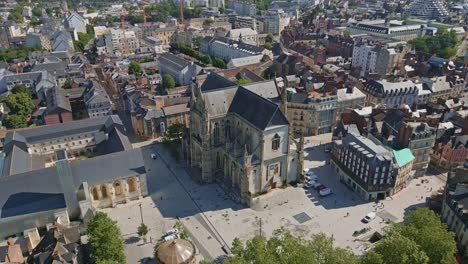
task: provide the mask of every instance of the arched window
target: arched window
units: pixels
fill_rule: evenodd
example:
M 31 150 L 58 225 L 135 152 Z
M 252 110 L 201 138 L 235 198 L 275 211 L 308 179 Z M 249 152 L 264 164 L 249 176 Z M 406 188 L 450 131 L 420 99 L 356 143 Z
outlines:
M 221 161 L 220 156 L 218 151 L 216 158 L 216 167 L 217 169 L 221 168 Z
M 134 192 L 136 190 L 135 185 L 135 180 L 132 178 L 128 179 L 128 183 L 127 181 L 129 188 L 129 192 Z
M 225 132 L 225 137 L 226 139 L 230 139 L 230 124 L 229 120 L 226 121 Z
M 101 188 L 102 198 L 106 198 L 108 197 L 107 192 L 106 186 L 104 185 L 102 185 Z
M 120 183 L 121 182 L 116 182 L 115 184 L 114 182 L 115 195 L 117 196 L 122 194 L 122 187 Z
M 95 186 L 92 191 L 93 200 L 99 200 L 98 190 Z
M 277 134 L 275 134 L 272 140 L 272 149 L 274 150 L 278 150 L 280 146 L 280 136 Z
M 214 142 L 215 144 L 219 143 L 219 132 L 220 134 L 219 124 L 216 122 L 214 126 Z
M 252 136 L 249 130 L 249 128 L 246 128 L 245 135 L 245 142 L 246 148 L 248 153 L 251 153 L 252 151 Z

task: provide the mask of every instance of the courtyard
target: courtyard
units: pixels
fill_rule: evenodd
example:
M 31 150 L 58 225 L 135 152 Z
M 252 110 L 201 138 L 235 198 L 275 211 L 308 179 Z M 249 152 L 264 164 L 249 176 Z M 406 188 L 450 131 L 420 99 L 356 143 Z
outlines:
M 316 190 L 290 187 L 275 190 L 262 196 L 259 202 L 249 209 L 232 201 L 217 184 L 199 185 L 190 179 L 185 170 L 185 165 L 175 163 L 162 145 L 149 145 L 144 147 L 145 157 L 149 159 L 150 153 L 158 153 L 158 160 L 149 161 L 148 176 L 148 187 L 151 195 L 141 201 L 144 221 L 150 229 L 150 236 L 153 243 L 179 219 L 190 232 L 193 240 L 199 251 L 199 257 L 211 260 L 226 253 L 222 246 L 230 246 L 233 239 L 237 237 L 245 241 L 259 234 L 270 236 L 274 230 L 284 226 L 294 234 L 306 238 L 314 234 L 321 232 L 333 237 L 337 246 L 350 248 L 357 254 L 363 254 L 370 243 L 364 237 L 369 236 L 376 231 L 380 231 L 389 224 L 383 220 L 402 221 L 404 216 L 412 210 L 426 205 L 425 199 L 444 185 L 444 178 L 440 175 L 426 176 L 412 181 L 407 187 L 392 197 L 385 200 L 378 206 L 372 202 L 365 201 L 339 181 L 328 163 L 328 155 L 325 150 L 331 138 L 329 134 L 306 139 L 305 167 L 310 167 L 318 177 L 319 182 L 332 189 L 333 195 L 321 198 Z M 126 252 L 130 263 L 140 263 L 144 257 L 152 257 L 152 245 L 145 245 L 137 237 L 136 230 L 141 221 L 139 205 L 134 204 L 106 210 L 113 219 L 117 220 L 126 241 Z M 369 212 L 377 212 L 377 217 L 367 225 L 360 220 Z M 364 235 L 355 238 L 353 233 L 367 227 L 372 229 Z M 422 184 L 421 179 L 426 180 Z

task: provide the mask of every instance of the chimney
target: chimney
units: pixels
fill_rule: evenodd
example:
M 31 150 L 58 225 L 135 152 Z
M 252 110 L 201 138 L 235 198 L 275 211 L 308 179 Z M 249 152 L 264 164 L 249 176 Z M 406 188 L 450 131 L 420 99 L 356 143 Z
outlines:
M 352 94 L 354 89 L 354 86 L 351 85 L 346 88 L 346 93 L 348 94 Z

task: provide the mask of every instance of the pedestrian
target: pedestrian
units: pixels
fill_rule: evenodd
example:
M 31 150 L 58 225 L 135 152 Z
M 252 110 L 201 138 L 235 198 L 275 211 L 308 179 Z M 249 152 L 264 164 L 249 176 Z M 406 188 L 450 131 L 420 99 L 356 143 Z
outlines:
M 347 214 L 348 217 L 350 215 L 348 211 Z
M 421 200 L 423 200 L 423 196 L 421 196 Z

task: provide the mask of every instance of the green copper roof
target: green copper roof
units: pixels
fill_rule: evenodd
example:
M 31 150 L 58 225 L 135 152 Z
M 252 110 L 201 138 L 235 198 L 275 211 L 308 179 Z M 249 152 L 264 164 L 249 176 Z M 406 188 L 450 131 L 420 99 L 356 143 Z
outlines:
M 393 153 L 395 157 L 397 163 L 399 167 L 401 167 L 405 165 L 415 159 L 415 158 L 410 149 L 406 148 L 405 148 L 401 150 L 393 150 Z

